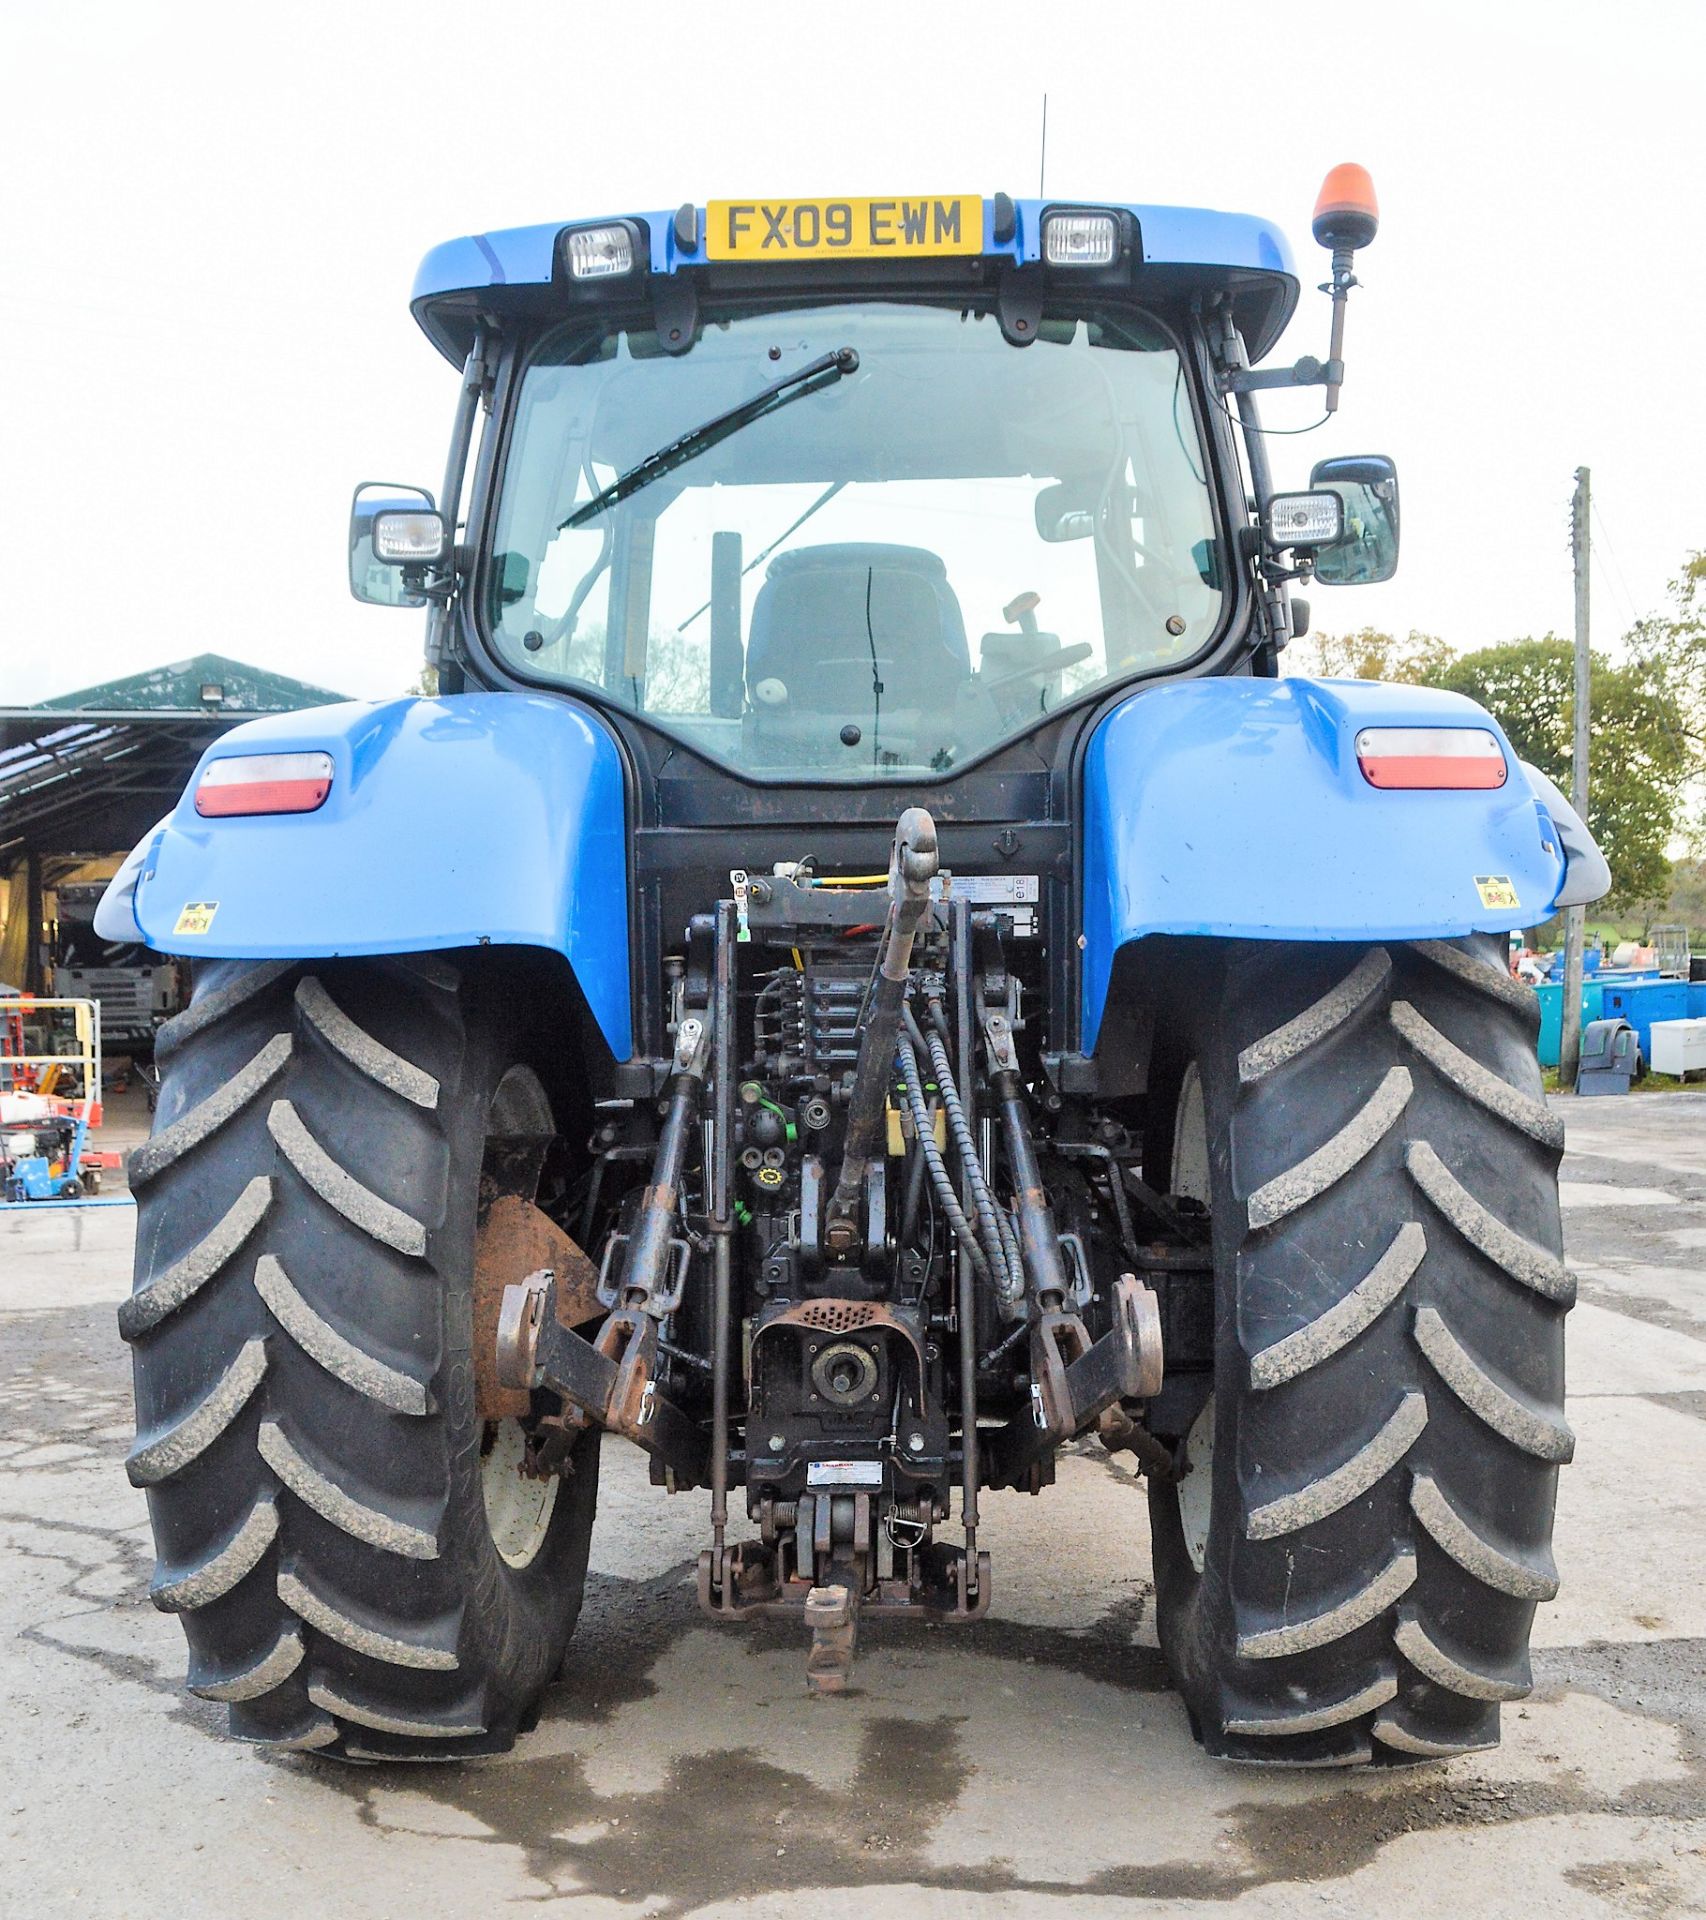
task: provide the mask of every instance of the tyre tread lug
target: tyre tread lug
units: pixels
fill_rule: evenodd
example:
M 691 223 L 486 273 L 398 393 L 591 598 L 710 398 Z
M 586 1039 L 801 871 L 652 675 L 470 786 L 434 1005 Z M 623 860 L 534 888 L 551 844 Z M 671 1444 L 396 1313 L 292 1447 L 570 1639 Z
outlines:
M 1405 1393 L 1394 1413 L 1364 1445 L 1337 1466 L 1296 1491 L 1250 1509 L 1246 1522 L 1246 1538 L 1263 1541 L 1289 1534 L 1336 1513 L 1367 1492 L 1402 1461 L 1427 1424 L 1426 1394 L 1414 1389 Z
M 1242 1050 L 1237 1059 L 1240 1084 L 1247 1086 L 1294 1059 L 1338 1030 L 1384 985 L 1391 973 L 1391 960 L 1386 948 L 1378 946 L 1368 949 L 1341 982 L 1306 1009 Z
M 409 1257 L 424 1257 L 427 1247 L 427 1230 L 421 1222 L 371 1191 L 340 1165 L 312 1135 L 291 1099 L 275 1100 L 268 1115 L 268 1129 L 281 1152 L 300 1177 L 328 1206 L 370 1237 Z
M 295 1287 L 281 1261 L 273 1254 L 262 1254 L 257 1261 L 254 1278 L 255 1290 L 283 1331 L 328 1373 L 366 1397 L 402 1414 L 425 1415 L 431 1410 L 427 1388 L 413 1376 L 380 1361 L 333 1328 Z
M 1405 1066 L 1393 1065 L 1361 1108 L 1324 1144 L 1253 1191 L 1246 1202 L 1248 1226 L 1252 1232 L 1271 1227 L 1333 1187 L 1367 1157 L 1398 1121 L 1413 1092 L 1413 1080 Z
M 127 1476 L 134 1487 L 151 1486 L 182 1470 L 202 1454 L 235 1421 L 267 1372 L 267 1347 L 263 1338 L 248 1340 L 209 1392 L 168 1430 L 145 1442 L 140 1435 L 126 1461 Z
M 294 1048 L 291 1034 L 276 1033 L 237 1072 L 193 1108 L 151 1136 L 128 1156 L 127 1179 L 133 1193 L 143 1188 L 226 1125 L 283 1072 Z
M 439 1556 L 436 1536 L 357 1500 L 311 1462 L 297 1449 L 278 1422 L 269 1419 L 261 1424 L 258 1444 L 260 1454 L 286 1488 L 335 1527 L 367 1544 L 412 1560 L 433 1560 Z
M 437 1079 L 378 1041 L 341 1009 L 316 975 L 308 974 L 299 981 L 295 994 L 296 1004 L 307 1022 L 332 1050 L 372 1081 L 424 1110 L 436 1109 L 441 1089 Z

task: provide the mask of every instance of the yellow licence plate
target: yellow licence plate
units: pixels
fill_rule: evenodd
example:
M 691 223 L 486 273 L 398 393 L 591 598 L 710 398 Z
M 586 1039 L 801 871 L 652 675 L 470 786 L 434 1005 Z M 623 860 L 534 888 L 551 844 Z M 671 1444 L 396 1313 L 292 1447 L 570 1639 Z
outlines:
M 714 261 L 781 261 L 804 258 L 871 259 L 979 254 L 983 247 L 982 196 L 956 195 L 825 200 L 713 201 L 707 207 L 707 257 Z

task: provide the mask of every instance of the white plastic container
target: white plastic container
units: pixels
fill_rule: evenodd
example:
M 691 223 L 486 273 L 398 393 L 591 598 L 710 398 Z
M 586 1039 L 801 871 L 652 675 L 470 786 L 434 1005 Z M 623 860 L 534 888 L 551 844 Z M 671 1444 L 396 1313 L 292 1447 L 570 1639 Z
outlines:
M 1706 1070 L 1706 1017 L 1654 1022 L 1650 1028 L 1650 1066 L 1654 1072 L 1680 1077 L 1690 1071 Z

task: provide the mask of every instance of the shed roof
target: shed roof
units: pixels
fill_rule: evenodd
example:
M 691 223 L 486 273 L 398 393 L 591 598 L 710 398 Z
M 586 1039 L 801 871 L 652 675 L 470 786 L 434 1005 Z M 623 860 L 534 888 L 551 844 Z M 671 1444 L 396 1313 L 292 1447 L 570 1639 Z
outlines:
M 209 652 L 87 688 L 29 707 L 0 708 L 0 871 L 26 853 L 101 853 L 130 848 L 173 805 L 209 742 L 254 714 L 297 710 L 343 700 L 344 695 Z
M 344 699 L 342 694 L 209 651 L 35 703 L 42 709 L 104 712 L 133 710 L 248 714 L 294 710 Z

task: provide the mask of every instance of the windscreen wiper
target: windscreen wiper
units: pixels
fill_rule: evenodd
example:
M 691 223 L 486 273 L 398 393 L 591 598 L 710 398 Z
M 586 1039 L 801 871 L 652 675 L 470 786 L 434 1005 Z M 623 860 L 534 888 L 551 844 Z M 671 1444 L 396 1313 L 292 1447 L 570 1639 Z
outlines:
M 559 532 L 574 529 L 670 473 L 742 429 L 795 400 L 821 390 L 858 370 L 860 362 L 856 349 L 844 347 L 824 355 L 780 379 L 747 400 L 718 415 L 646 457 L 560 523 Z

